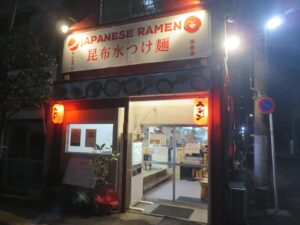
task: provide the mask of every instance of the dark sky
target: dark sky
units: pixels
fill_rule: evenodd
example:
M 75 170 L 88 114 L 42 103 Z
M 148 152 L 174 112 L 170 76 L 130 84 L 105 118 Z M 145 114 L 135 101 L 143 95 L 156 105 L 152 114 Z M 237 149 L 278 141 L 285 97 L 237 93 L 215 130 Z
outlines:
M 259 0 L 244 1 L 240 0 L 236 0 L 232 6 L 233 12 L 236 18 L 237 23 L 235 31 L 241 33 L 243 39 L 248 39 L 244 44 L 249 46 L 245 47 L 245 52 L 234 60 L 235 71 L 232 75 L 234 89 L 234 93 L 236 97 L 237 116 L 241 123 L 245 123 L 245 117 L 252 109 L 252 101 L 253 92 L 249 91 L 249 60 L 247 61 L 248 54 L 251 50 L 251 46 L 249 40 L 252 37 L 263 27 L 268 18 L 280 13 L 285 16 L 285 22 L 277 29 L 269 32 L 267 40 L 268 66 L 269 69 L 267 83 L 267 94 L 275 100 L 276 104 L 276 109 L 274 113 L 275 139 L 279 148 L 288 148 L 288 142 L 292 135 L 292 118 L 300 118 L 300 23 L 300 0 L 280 0 L 274 1 L 267 0 L 263 1 Z M 300 131 L 298 139 L 300 140 Z

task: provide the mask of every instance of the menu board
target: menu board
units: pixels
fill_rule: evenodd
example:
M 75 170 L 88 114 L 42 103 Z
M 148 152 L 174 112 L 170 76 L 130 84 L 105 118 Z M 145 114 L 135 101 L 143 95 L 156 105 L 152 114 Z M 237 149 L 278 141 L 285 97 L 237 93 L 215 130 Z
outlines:
M 95 186 L 96 181 L 95 176 L 95 170 L 96 170 L 95 166 L 90 164 L 88 159 L 78 158 L 71 158 L 68 163 L 68 165 L 64 175 L 63 182 L 63 183 L 76 186 L 88 188 L 94 188 Z

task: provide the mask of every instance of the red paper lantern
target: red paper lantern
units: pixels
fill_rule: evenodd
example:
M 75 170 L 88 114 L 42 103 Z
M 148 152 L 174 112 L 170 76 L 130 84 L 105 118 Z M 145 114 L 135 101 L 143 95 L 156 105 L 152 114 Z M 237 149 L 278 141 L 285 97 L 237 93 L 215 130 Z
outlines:
M 208 121 L 208 99 L 206 98 L 198 98 L 194 100 L 193 118 L 195 124 L 203 126 L 207 125 Z
M 55 104 L 54 106 L 53 104 L 52 113 L 52 122 L 55 124 L 61 124 L 63 122 L 64 114 L 64 105 L 62 104 Z

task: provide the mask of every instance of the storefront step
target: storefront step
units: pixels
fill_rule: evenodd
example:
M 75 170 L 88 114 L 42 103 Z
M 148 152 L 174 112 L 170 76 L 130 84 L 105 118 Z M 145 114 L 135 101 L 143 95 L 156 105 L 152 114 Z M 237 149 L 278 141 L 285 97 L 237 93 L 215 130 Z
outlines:
M 152 173 L 151 175 L 144 177 L 144 192 L 145 192 L 154 187 L 160 183 L 161 183 L 171 178 L 173 176 L 170 174 L 168 174 L 166 169 L 165 169 L 156 173 Z

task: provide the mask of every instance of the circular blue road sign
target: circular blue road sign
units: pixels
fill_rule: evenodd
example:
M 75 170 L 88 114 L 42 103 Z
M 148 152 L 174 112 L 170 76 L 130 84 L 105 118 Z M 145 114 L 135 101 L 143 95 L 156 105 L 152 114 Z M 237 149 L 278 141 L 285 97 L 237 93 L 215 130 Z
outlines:
M 275 107 L 275 103 L 273 99 L 269 97 L 263 97 L 259 99 L 257 105 L 258 103 L 258 107 L 261 113 L 266 114 L 272 113 L 274 111 Z

